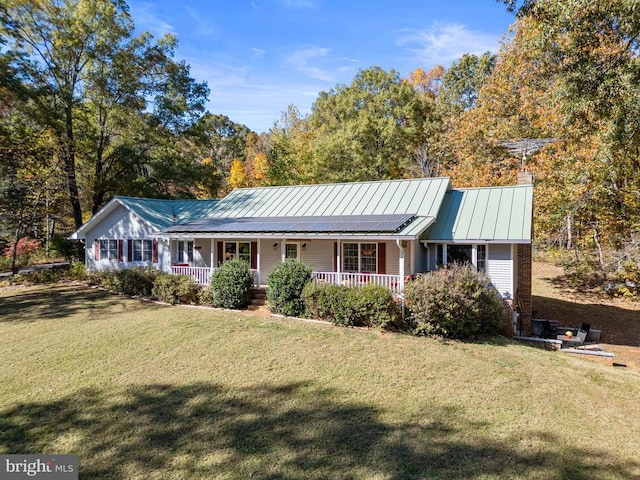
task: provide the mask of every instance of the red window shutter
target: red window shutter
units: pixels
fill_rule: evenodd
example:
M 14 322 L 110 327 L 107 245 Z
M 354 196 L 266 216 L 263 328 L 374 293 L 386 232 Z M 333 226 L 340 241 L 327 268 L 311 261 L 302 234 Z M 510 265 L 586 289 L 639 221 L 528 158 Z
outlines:
M 117 240 L 117 245 L 118 261 L 121 262 L 123 261 L 123 241 L 124 240 L 121 239 Z
M 338 256 L 338 243 L 336 242 L 334 242 L 334 247 L 333 264 L 334 272 L 337 272 L 338 270 L 337 266 Z
M 100 261 L 100 255 L 99 240 L 95 239 L 97 240 L 94 240 L 94 260 L 98 261 L 99 259 Z
M 132 262 L 133 260 L 133 240 L 129 239 L 127 242 L 128 251 L 127 258 L 128 262 Z
M 251 269 L 258 269 L 257 260 L 257 255 L 258 245 L 257 241 L 252 241 L 250 247 L 251 251 L 250 252 L 251 257 L 250 266 Z
M 152 262 L 154 263 L 158 263 L 158 248 L 159 248 L 157 239 L 154 239 L 152 245 Z
M 386 243 L 381 242 L 378 243 L 377 262 L 377 274 L 386 274 Z
M 224 261 L 224 246 L 223 242 L 219 241 L 217 243 L 217 253 L 218 265 L 221 265 Z

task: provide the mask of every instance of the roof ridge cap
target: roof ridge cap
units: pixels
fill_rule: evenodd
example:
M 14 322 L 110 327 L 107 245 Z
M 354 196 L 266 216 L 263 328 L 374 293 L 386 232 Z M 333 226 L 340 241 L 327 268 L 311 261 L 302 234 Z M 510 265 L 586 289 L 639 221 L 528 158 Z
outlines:
M 374 180 L 366 181 L 357 181 L 351 182 L 347 181 L 343 182 L 329 182 L 314 184 L 281 185 L 276 185 L 252 187 L 242 187 L 234 189 L 231 193 L 236 191 L 264 189 L 285 188 L 315 187 L 324 186 L 351 185 L 356 185 L 376 183 L 393 182 L 421 181 L 428 180 L 447 180 L 451 181 L 451 177 L 445 176 L 441 176 L 437 177 L 423 177 L 403 179 Z

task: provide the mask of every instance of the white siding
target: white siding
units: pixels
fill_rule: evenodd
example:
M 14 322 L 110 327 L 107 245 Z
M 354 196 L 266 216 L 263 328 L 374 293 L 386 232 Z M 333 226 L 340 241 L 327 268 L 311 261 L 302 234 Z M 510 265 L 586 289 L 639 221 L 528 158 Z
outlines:
M 194 262 L 193 266 L 198 267 L 206 267 L 210 266 L 211 256 L 211 243 L 210 239 L 196 239 L 194 243 Z M 215 253 L 214 251 L 214 264 L 215 262 Z
M 166 272 L 170 271 L 170 252 L 168 246 L 168 239 L 155 235 L 153 229 L 143 222 L 138 217 L 122 206 L 118 206 L 93 228 L 86 232 L 86 239 L 85 252 L 86 258 L 85 262 L 88 270 L 120 269 L 136 266 L 153 266 Z M 138 239 L 158 240 L 158 263 L 146 262 L 130 262 L 127 240 Z M 123 263 L 116 260 L 95 260 L 94 244 L 97 239 L 123 239 Z
M 423 272 L 427 271 L 427 250 L 420 242 L 411 241 L 410 243 L 413 250 L 415 251 L 414 256 L 414 271 L 409 273 L 416 273 Z
M 275 265 L 281 261 L 281 240 L 275 239 L 264 239 L 260 240 L 260 263 L 259 267 L 260 273 L 260 280 L 262 284 L 267 284 L 267 276 L 271 271 Z M 272 246 L 277 243 L 276 247 Z
M 492 282 L 504 298 L 514 298 L 513 283 L 513 266 L 512 245 L 508 244 L 491 244 L 487 246 L 487 273 Z
M 309 266 L 315 271 L 321 271 L 330 272 L 334 270 L 334 263 L 333 259 L 334 255 L 334 241 L 328 240 L 313 240 L 311 241 L 301 241 L 300 244 L 306 243 L 308 247 L 300 250 L 301 256 L 301 261 L 305 264 Z

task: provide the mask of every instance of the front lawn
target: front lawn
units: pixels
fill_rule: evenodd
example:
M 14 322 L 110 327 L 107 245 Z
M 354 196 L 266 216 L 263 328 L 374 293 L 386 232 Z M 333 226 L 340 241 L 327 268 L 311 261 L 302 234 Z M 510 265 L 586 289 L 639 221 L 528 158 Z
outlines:
M 119 479 L 342 479 L 467 478 L 606 479 L 640 478 L 640 374 L 501 340 L 481 343 L 439 342 L 434 340 L 275 318 L 255 318 L 242 314 L 187 307 L 165 307 L 106 293 L 78 285 L 59 285 L 0 290 L 0 453 L 36 453 L 79 454 L 80 478 Z

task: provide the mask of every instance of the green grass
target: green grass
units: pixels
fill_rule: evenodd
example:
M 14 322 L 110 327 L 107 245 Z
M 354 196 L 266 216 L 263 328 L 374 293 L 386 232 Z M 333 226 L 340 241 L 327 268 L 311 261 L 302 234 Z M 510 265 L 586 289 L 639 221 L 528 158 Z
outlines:
M 453 479 L 528 478 L 547 479 L 640 479 L 640 374 L 500 340 L 472 343 L 443 343 L 429 339 L 335 327 L 276 318 L 257 318 L 235 313 L 183 307 L 165 307 L 109 294 L 88 287 L 59 285 L 0 290 L 0 453 L 38 453 L 79 454 L 81 478 L 122 479 L 391 479 L 432 478 Z

